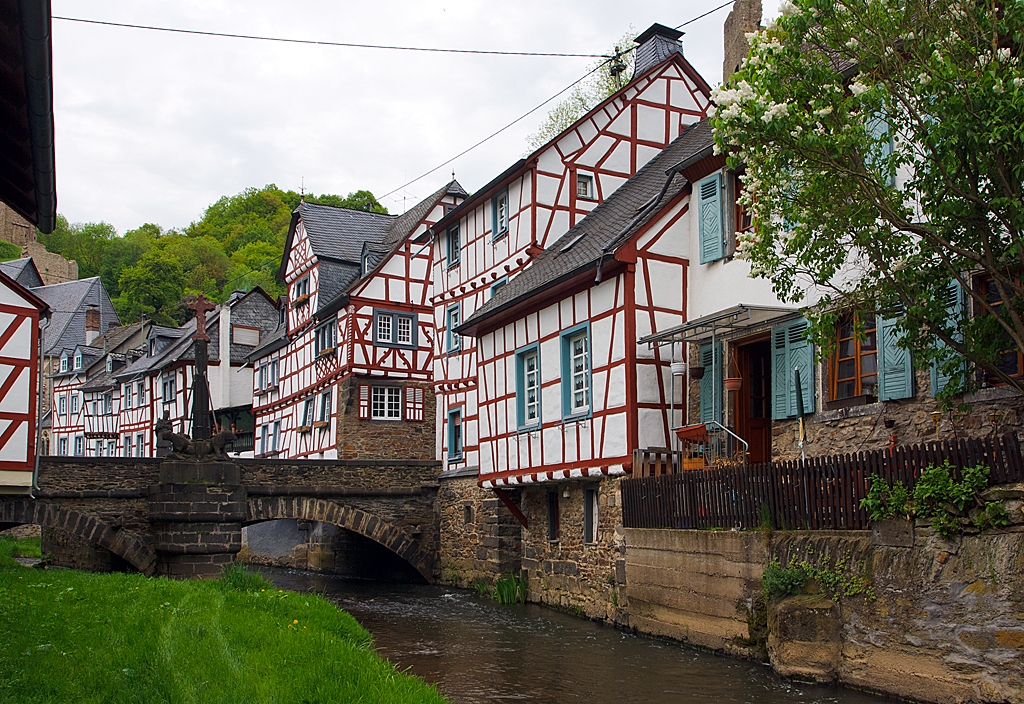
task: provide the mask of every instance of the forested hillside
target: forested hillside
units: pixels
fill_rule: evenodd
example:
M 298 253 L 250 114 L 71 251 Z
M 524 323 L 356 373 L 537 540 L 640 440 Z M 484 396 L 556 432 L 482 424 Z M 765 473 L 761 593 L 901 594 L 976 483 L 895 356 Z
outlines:
M 157 224 L 146 223 L 121 235 L 108 223 L 70 223 L 62 214 L 52 235 L 38 234 L 38 239 L 51 251 L 78 262 L 80 277 L 100 276 L 123 322 L 137 322 L 142 315 L 164 325 L 181 324 L 189 315 L 180 303 L 185 296 L 203 293 L 212 300 L 223 301 L 234 289 L 248 290 L 258 285 L 274 298 L 284 290 L 277 277 L 292 212 L 301 199 L 295 191 L 283 191 L 272 184 L 261 189 L 251 188 L 233 196 L 224 196 L 207 208 L 202 217 L 181 230 L 165 230 Z M 360 190 L 343 197 L 336 195 L 304 196 L 308 202 L 387 213 L 369 191 Z

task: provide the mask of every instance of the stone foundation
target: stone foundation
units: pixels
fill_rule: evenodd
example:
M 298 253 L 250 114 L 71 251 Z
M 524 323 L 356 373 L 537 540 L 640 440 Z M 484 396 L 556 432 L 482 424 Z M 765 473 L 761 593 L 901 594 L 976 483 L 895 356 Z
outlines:
M 400 458 L 416 460 L 433 460 L 435 455 L 435 429 L 436 401 L 432 385 L 428 383 L 403 382 L 402 387 L 414 386 L 423 390 L 424 398 L 424 417 L 422 421 L 398 421 L 359 419 L 358 385 L 370 380 L 350 377 L 338 384 L 337 446 L 339 459 L 387 459 Z

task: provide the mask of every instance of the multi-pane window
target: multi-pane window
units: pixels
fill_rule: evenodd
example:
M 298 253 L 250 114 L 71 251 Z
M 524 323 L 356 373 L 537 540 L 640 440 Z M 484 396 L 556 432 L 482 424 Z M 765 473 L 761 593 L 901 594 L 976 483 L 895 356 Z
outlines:
M 326 354 L 334 350 L 334 322 L 333 320 L 315 329 L 315 349 L 317 355 Z
M 396 316 L 396 343 L 408 345 L 412 343 L 412 333 L 413 327 L 412 322 L 412 318 L 407 316 Z
M 582 330 L 572 331 L 562 336 L 563 356 L 562 382 L 563 388 L 563 415 L 568 416 L 583 414 L 590 412 L 590 376 L 589 329 L 583 328 Z
M 374 315 L 375 326 L 374 337 L 375 344 L 390 345 L 411 346 L 415 344 L 415 336 L 414 316 L 410 314 L 387 311 L 376 311 Z
M 294 288 L 293 300 L 298 301 L 303 300 L 303 297 L 308 297 L 310 288 L 310 283 L 309 276 L 305 276 L 297 281 Z
M 519 407 L 519 425 L 523 427 L 536 426 L 540 421 L 540 384 L 539 351 L 537 346 L 522 352 L 518 356 L 518 387 L 517 391 Z
M 110 392 L 108 392 L 103 395 L 102 401 L 103 405 L 103 413 L 106 415 L 111 415 L 113 412 L 113 394 Z
M 67 372 L 69 369 L 69 359 L 66 357 L 62 357 L 60 360 L 60 372 Z
M 84 456 L 84 436 L 76 436 L 74 440 L 74 454 L 77 456 Z
M 392 343 L 392 315 L 384 313 L 378 313 L 376 317 L 377 331 L 377 342 L 388 343 Z
M 76 353 L 74 357 L 74 369 L 79 370 L 83 367 L 83 358 L 81 353 Z
M 495 239 L 502 236 L 508 232 L 509 211 L 508 202 L 508 193 L 506 189 L 494 197 L 492 201 L 493 217 L 493 236 Z
M 68 452 L 68 439 L 63 437 L 58 439 L 58 454 L 61 456 L 67 456 Z
M 258 387 L 261 391 L 276 387 L 278 384 L 278 360 L 276 359 L 261 364 L 258 371 Z
M 58 398 L 58 415 L 65 415 L 67 412 L 67 405 L 66 396 L 62 393 Z
M 139 381 L 136 385 L 137 404 L 140 408 L 144 406 L 146 402 L 145 385 L 143 381 Z
M 173 374 L 162 377 L 162 397 L 163 403 L 170 403 L 175 400 L 176 392 L 176 376 Z
M 1009 333 L 1000 328 L 1000 335 L 1005 345 L 999 355 L 995 366 L 1006 375 L 1012 377 L 1018 377 L 1024 374 L 1024 356 L 1019 348 L 1014 345 Z M 979 291 L 999 316 L 1004 303 L 994 280 L 987 276 L 979 279 L 977 284 Z M 986 371 L 984 375 L 985 383 L 989 385 L 1000 385 L 1004 383 L 999 377 Z M 980 304 L 976 304 L 976 315 L 984 314 Z
M 461 408 L 448 411 L 448 460 L 458 460 L 462 458 L 463 452 L 463 441 L 462 418 Z
M 280 421 L 276 421 L 270 425 L 263 425 L 261 428 L 261 446 L 262 454 L 277 452 L 280 434 Z
M 448 352 L 454 352 L 461 349 L 461 336 L 453 330 L 461 323 L 461 310 L 459 305 L 455 305 L 447 309 L 447 343 L 446 348 Z
M 832 361 L 832 399 L 839 400 L 864 395 L 873 397 L 877 395 L 878 375 L 878 352 L 875 316 L 864 316 L 862 330 L 858 332 L 858 316 L 848 315 L 842 318 L 837 329 L 837 350 Z
M 145 453 L 145 433 L 138 433 L 136 437 L 136 456 L 143 457 Z
M 371 388 L 371 418 L 377 420 L 400 420 L 402 416 L 402 387 L 376 387 Z
M 123 453 L 125 457 L 133 457 L 133 440 L 131 435 L 124 435 L 123 438 Z
M 116 440 L 107 440 L 107 456 L 112 457 L 116 457 Z
M 125 409 L 131 409 L 133 406 L 133 387 L 131 383 L 125 383 L 122 388 L 122 393 L 123 405 Z
M 753 219 L 752 214 L 740 201 L 743 192 L 743 188 L 741 176 L 737 174 L 734 181 L 735 186 L 734 189 L 736 198 L 735 203 L 735 228 L 737 233 L 742 233 L 750 230 L 753 226 Z
M 581 199 L 594 199 L 594 194 L 593 179 L 590 175 L 577 174 L 577 197 Z
M 76 392 L 72 392 L 70 396 L 71 413 L 76 414 L 79 409 L 79 394 Z
M 331 414 L 332 393 L 329 389 L 321 394 L 319 422 L 329 422 Z
M 300 427 L 306 428 L 310 428 L 312 427 L 314 412 L 314 405 L 315 401 L 314 398 L 309 398 L 304 402 L 302 420 L 301 418 Z
M 459 263 L 461 246 L 459 226 L 455 225 L 447 230 L 446 236 L 447 258 L 449 267 L 453 267 Z

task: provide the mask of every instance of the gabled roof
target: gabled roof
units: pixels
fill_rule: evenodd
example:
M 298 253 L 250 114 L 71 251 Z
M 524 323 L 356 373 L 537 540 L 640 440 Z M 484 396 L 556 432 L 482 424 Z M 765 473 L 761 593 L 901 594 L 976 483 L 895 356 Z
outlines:
M 482 322 L 514 306 L 524 303 L 534 296 L 589 269 L 596 269 L 599 263 L 623 245 L 690 184 L 678 171 L 695 155 L 699 155 L 712 141 L 712 131 L 706 119 L 689 127 L 575 226 L 537 256 L 531 265 L 494 293 L 493 297 L 455 330 L 461 334 L 474 334 Z
M 13 292 L 25 300 L 28 304 L 36 307 L 40 312 L 41 318 L 49 318 L 52 314 L 48 304 L 25 286 L 18 282 L 0 268 L 0 281 L 5 285 Z
M 31 292 L 47 303 L 52 313 L 51 320 L 44 333 L 44 354 L 49 355 L 59 354 L 62 349 L 72 349 L 85 341 L 85 310 L 87 305 L 98 305 L 101 315 L 100 330 L 104 329 L 111 322 L 119 322 L 108 296 L 98 276 L 67 282 L 38 287 Z
M 27 288 L 34 288 L 44 285 L 37 268 L 34 263 L 32 257 L 3 262 L 0 262 L 0 270 L 21 285 Z

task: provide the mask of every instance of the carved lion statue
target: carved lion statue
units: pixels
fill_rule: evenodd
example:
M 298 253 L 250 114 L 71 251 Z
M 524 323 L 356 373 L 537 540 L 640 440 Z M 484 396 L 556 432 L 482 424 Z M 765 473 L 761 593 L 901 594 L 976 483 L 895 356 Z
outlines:
M 172 456 L 179 459 L 194 459 L 198 461 L 202 461 L 208 458 L 220 461 L 229 459 L 226 450 L 227 444 L 237 439 L 236 435 L 229 430 L 223 430 L 208 440 L 193 440 L 187 435 L 173 432 L 173 425 L 166 416 L 156 422 L 155 431 L 160 439 L 171 444 L 172 448 Z

